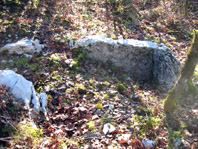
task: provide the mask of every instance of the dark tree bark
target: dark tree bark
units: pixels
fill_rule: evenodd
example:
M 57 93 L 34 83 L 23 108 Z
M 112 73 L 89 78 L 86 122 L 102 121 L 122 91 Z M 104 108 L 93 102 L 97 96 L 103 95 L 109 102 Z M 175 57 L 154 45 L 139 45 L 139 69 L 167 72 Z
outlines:
M 175 86 L 168 94 L 167 98 L 165 100 L 164 106 L 164 110 L 166 114 L 171 116 L 176 108 L 177 104 L 188 95 L 192 94 L 194 95 L 198 93 L 197 88 L 192 81 L 192 76 L 194 72 L 196 65 L 198 61 L 198 30 L 194 30 L 194 35 L 192 43 L 190 48 L 188 52 L 187 58 L 183 67 L 182 68 L 178 83 Z

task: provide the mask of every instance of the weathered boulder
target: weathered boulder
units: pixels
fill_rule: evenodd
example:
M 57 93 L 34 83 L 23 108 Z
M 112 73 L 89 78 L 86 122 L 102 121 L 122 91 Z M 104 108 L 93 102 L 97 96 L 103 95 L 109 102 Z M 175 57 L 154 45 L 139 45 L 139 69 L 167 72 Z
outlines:
M 153 81 L 160 85 L 165 90 L 171 89 L 174 85 L 180 72 L 180 63 L 174 56 L 171 52 L 169 48 L 168 48 L 162 43 L 159 47 L 157 43 L 146 41 L 142 41 L 131 39 L 124 39 L 114 40 L 110 38 L 101 37 L 97 36 L 89 36 L 79 40 L 72 46 L 73 49 L 77 48 L 81 48 L 84 53 L 85 53 L 87 57 L 93 59 L 97 61 L 101 61 L 104 63 L 108 63 L 120 68 L 124 69 L 132 75 L 135 79 L 145 81 Z
M 3 52 L 8 52 L 10 54 L 26 54 L 24 53 L 32 54 L 36 52 L 40 52 L 44 46 L 45 45 L 40 44 L 37 38 L 35 41 L 31 40 L 21 40 L 15 43 L 9 43 L 4 46 L 5 47 L 0 48 L 0 53 Z
M 24 78 L 22 75 L 18 74 L 11 70 L 0 70 L 0 84 L 5 85 L 3 86 L 8 86 L 10 89 L 11 94 L 17 99 L 22 99 L 27 107 L 30 107 L 30 103 L 34 105 L 34 109 L 38 112 L 41 110 L 43 110 L 45 114 L 47 113 L 46 109 L 47 103 L 47 96 L 45 93 L 37 94 L 32 83 Z

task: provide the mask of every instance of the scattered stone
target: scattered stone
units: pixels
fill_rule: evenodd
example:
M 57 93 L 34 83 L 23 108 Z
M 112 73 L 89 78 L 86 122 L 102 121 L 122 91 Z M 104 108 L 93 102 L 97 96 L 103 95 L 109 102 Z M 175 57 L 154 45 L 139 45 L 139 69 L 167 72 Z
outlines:
M 145 97 L 146 96 L 149 96 L 151 94 L 148 92 L 144 92 Z
M 109 109 L 114 109 L 114 104 L 110 104 L 109 107 Z
M 112 124 L 108 123 L 106 123 L 103 128 L 103 132 L 106 136 L 106 134 L 114 132 L 116 129 Z
M 116 95 L 117 93 L 118 95 L 118 91 L 112 90 L 111 89 L 108 93 L 110 97 L 111 95 L 111 97 Z
M 168 90 L 172 88 L 177 80 L 180 73 L 180 62 L 176 59 L 172 53 L 169 48 L 168 48 L 162 43 L 159 47 L 157 43 L 146 41 L 142 41 L 131 39 L 124 39 L 114 40 L 110 38 L 101 37 L 97 36 L 89 36 L 79 40 L 74 44 L 73 48 L 81 48 L 87 57 L 92 59 L 101 61 L 104 63 L 108 63 L 113 65 L 119 68 L 123 68 L 128 72 L 136 79 L 142 81 L 150 81 L 152 80 L 161 86 L 164 90 Z
M 93 115 L 92 120 L 95 120 L 99 118 L 98 115 Z
M 121 114 L 126 114 L 126 111 L 120 111 Z
M 142 142 L 145 148 L 150 147 L 150 148 L 154 148 L 154 147 L 157 143 L 157 141 L 147 140 L 142 140 Z
M 177 141 L 177 142 L 174 143 L 175 148 L 178 149 L 179 147 L 182 143 L 182 141 L 180 137 Z
M 48 98 L 46 93 L 41 93 L 40 96 L 39 100 L 40 99 L 41 106 L 43 111 L 44 111 L 45 115 L 47 114 L 47 109 L 46 111 L 47 105 L 47 98 Z M 38 95 L 39 97 L 39 94 L 37 94 Z
M 24 54 L 25 57 L 31 59 L 33 56 L 29 54 Z
M 101 113 L 102 115 L 102 110 L 101 109 L 97 109 L 96 112 L 96 114 L 100 115 Z
M 118 141 L 125 140 L 129 140 L 131 136 L 131 134 L 122 134 L 118 136 Z
M 88 134 L 85 138 L 86 139 L 91 139 L 101 137 L 101 134 L 99 133 L 92 133 Z
M 37 94 L 32 83 L 24 78 L 22 75 L 18 74 L 11 70 L 0 70 L 0 84 L 10 87 L 10 91 L 16 99 L 22 99 L 27 107 L 29 108 L 31 103 L 32 104 L 34 105 L 34 109 L 38 112 L 41 110 L 42 110 L 47 114 L 46 108 L 47 104 L 47 96 L 45 93 Z
M 87 108 L 83 107 L 79 107 L 80 112 L 84 113 L 87 112 Z
M 105 109 L 109 107 L 109 105 L 104 105 L 103 108 Z
M 4 46 L 5 47 L 0 48 L 0 53 L 3 52 L 8 52 L 10 54 L 23 54 L 27 53 L 32 54 L 36 52 L 40 52 L 44 47 L 44 45 L 40 44 L 38 39 L 34 40 L 36 41 L 30 40 L 21 40 L 15 43 L 9 43 Z

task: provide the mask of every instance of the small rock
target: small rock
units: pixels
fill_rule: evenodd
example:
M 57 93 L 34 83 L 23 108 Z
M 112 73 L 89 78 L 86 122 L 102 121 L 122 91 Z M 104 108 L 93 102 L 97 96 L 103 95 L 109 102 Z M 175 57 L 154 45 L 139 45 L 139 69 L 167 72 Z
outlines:
M 23 73 L 26 73 L 27 71 L 28 70 L 24 70 Z
M 110 104 L 109 107 L 109 109 L 113 109 L 114 108 L 114 104 Z
M 148 147 L 152 148 L 156 145 L 157 141 L 147 140 L 142 140 L 142 142 L 145 148 L 148 146 Z
M 29 54 L 25 54 L 23 55 L 27 58 L 32 58 L 33 56 Z
M 49 89 L 52 91 L 54 91 L 56 89 L 52 87 L 52 88 Z
M 100 115 L 101 113 L 102 115 L 102 110 L 101 109 L 97 109 L 96 114 Z
M 91 139 L 99 137 L 101 137 L 101 134 L 99 133 L 90 133 L 92 134 L 88 134 L 85 138 L 86 139 Z
M 124 140 L 129 140 L 131 136 L 131 134 L 121 134 L 123 135 L 119 135 L 118 138 L 119 141 Z
M 80 112 L 86 112 L 88 110 L 84 107 L 79 107 Z
M 120 111 L 121 114 L 126 114 L 126 111 Z
M 105 109 L 109 107 L 109 105 L 104 105 L 103 108 Z
M 106 134 L 114 132 L 116 129 L 112 124 L 108 123 L 106 123 L 103 128 L 103 132 L 106 136 Z
M 111 96 L 114 96 L 119 92 L 112 90 L 107 93 Z
M 45 86 L 44 88 L 46 92 L 50 91 L 50 86 Z
M 182 143 L 182 141 L 180 137 L 177 141 L 177 142 L 174 143 L 175 148 L 178 149 L 179 147 Z
M 98 115 L 94 115 L 92 118 L 92 120 L 95 120 L 99 118 Z
M 73 40 L 70 40 L 69 45 L 70 47 L 73 46 L 74 42 Z
M 41 109 L 43 110 L 45 115 L 47 115 L 47 109 L 46 111 L 47 107 L 47 98 L 48 98 L 46 93 L 41 93 L 40 96 Z
M 119 107 L 123 107 L 124 105 L 119 103 L 118 105 Z
M 145 96 L 149 96 L 151 94 L 149 92 L 145 92 L 144 94 Z

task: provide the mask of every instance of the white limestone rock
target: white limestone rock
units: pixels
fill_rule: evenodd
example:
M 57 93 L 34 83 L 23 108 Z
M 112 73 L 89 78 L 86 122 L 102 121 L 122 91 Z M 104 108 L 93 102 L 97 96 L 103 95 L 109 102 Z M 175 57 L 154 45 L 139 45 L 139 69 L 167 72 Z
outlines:
M 46 109 L 47 101 L 47 96 L 45 93 L 37 94 L 32 83 L 24 78 L 22 75 L 18 74 L 11 70 L 0 70 L 0 84 L 5 85 L 3 86 L 8 86 L 10 89 L 11 94 L 17 99 L 22 99 L 27 107 L 29 108 L 31 103 L 32 104 L 34 105 L 34 109 L 38 112 L 41 110 L 43 110 L 46 115 L 47 111 Z
M 36 52 L 40 52 L 44 47 L 44 45 L 40 44 L 38 39 L 34 40 L 35 41 L 31 40 L 21 40 L 15 43 L 9 43 L 4 46 L 5 47 L 0 48 L 0 53 L 6 51 L 10 54 L 26 54 L 24 53 L 32 54 Z
M 172 88 L 174 85 L 180 72 L 180 64 L 178 60 L 174 56 L 171 52 L 169 48 L 162 44 L 160 46 L 156 43 L 149 41 L 143 41 L 132 39 L 123 39 L 115 40 L 108 38 L 97 36 L 89 36 L 85 38 L 78 40 L 72 47 L 73 49 L 80 48 L 87 57 L 97 61 L 99 61 L 113 65 L 119 68 L 123 69 L 128 72 L 132 75 L 134 79 L 144 81 L 153 81 L 160 85 L 166 91 Z
M 116 129 L 112 124 L 108 123 L 106 123 L 103 128 L 103 132 L 106 136 L 106 134 L 114 132 Z

